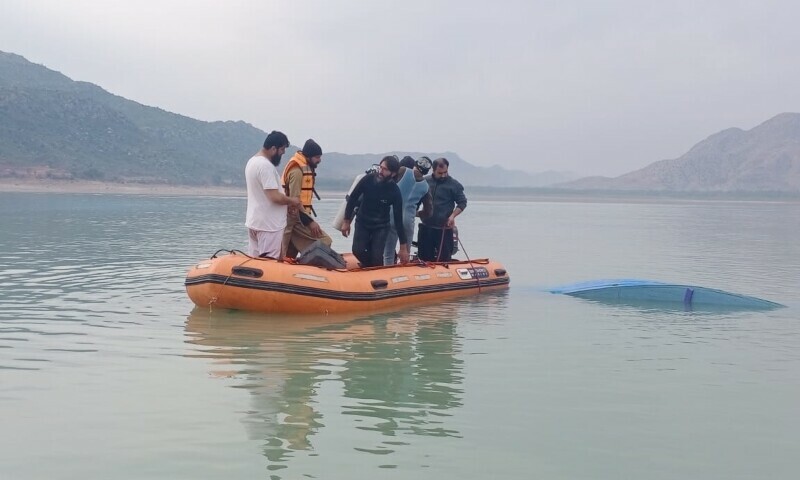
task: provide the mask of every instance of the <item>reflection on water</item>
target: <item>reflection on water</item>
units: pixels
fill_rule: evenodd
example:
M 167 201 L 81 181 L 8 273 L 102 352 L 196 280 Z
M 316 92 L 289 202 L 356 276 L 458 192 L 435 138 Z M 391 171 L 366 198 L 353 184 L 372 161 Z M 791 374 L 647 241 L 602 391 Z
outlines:
M 504 291 L 471 299 L 418 308 L 404 313 L 316 317 L 267 316 L 240 312 L 193 309 L 186 322 L 187 343 L 193 346 L 188 356 L 209 359 L 211 377 L 227 380 L 229 386 L 247 391 L 251 397 L 251 409 L 243 413 L 243 422 L 250 437 L 261 441 L 271 471 L 283 468 L 296 451 L 314 451 L 314 439 L 329 423 L 336 424 L 334 435 L 342 438 L 353 437 L 350 443 L 357 452 L 386 456 L 411 443 L 414 436 L 461 439 L 461 433 L 449 420 L 454 409 L 462 405 L 463 387 L 463 361 L 460 357 L 463 340 L 457 332 L 458 318 L 464 314 L 463 310 L 492 304 L 496 307 L 507 298 Z
M 0 194 L 0 411 L 5 412 L 0 442 L 0 478 L 299 478 L 648 478 L 796 478 L 800 377 L 798 204 L 700 203 L 691 205 L 474 202 L 461 223 L 468 252 L 504 260 L 515 279 L 509 290 L 388 315 L 293 318 L 194 310 L 182 286 L 187 267 L 219 248 L 243 248 L 245 199 Z M 786 309 L 729 313 L 672 311 L 648 306 L 609 306 L 543 293 L 538 286 L 630 275 L 723 288 L 785 303 Z M 340 202 L 320 202 L 320 218 L 331 218 Z M 334 238 L 335 248 L 347 251 L 350 239 Z M 497 236 L 517 224 L 517 235 Z
M 741 306 L 735 305 L 700 303 L 686 303 L 671 301 L 663 301 L 648 299 L 642 299 L 580 298 L 581 301 L 602 305 L 647 313 L 662 313 L 666 314 L 683 313 L 695 313 L 699 315 L 730 314 L 741 312 L 773 310 L 784 306 L 778 304 L 771 304 L 767 303 Z

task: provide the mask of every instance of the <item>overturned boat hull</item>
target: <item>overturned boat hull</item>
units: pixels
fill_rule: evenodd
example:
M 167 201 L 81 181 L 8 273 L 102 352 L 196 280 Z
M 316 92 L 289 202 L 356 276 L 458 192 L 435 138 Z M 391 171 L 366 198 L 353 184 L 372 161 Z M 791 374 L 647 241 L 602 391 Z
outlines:
M 693 309 L 711 307 L 719 307 L 729 309 L 766 310 L 784 307 L 781 304 L 758 298 L 700 286 L 664 283 L 646 280 L 600 280 L 602 281 L 584 282 L 550 289 L 551 293 L 558 293 L 605 303 L 636 305 L 655 305 L 662 304 L 681 305 L 687 309 Z

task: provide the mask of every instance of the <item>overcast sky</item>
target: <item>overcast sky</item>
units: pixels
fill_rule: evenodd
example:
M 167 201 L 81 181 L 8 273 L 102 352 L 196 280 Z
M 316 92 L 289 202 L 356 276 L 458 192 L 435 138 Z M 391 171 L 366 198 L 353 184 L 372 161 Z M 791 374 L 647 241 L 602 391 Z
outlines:
M 432 152 L 453 151 L 472 164 L 487 166 L 497 164 L 533 172 L 555 170 L 615 176 L 663 159 L 678 157 L 707 136 L 729 127 L 751 128 L 781 112 L 800 111 L 800 1 L 655 1 L 633 0 L 579 1 L 382 1 L 378 0 L 304 1 L 0 0 L 0 48 L 130 99 L 202 120 L 244 120 L 263 130 L 282 129 L 296 145 L 313 136 L 327 152 L 372 153 L 400 150 Z

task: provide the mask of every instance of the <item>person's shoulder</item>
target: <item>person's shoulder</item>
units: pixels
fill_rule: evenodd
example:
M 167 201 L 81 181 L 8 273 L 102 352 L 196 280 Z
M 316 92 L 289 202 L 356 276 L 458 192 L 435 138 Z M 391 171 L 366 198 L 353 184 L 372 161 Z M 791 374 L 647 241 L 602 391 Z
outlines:
M 359 179 L 354 188 L 367 188 L 371 179 L 372 174 L 367 174 L 365 175 Z
M 271 165 L 271 164 L 266 157 L 256 154 L 258 155 L 253 155 L 248 161 L 248 163 L 259 165 L 267 164 Z
M 377 178 L 377 174 L 373 173 L 368 173 L 361 178 L 360 183 L 367 183 L 372 181 L 376 179 Z
M 450 176 L 451 177 L 448 177 L 450 181 L 456 188 L 460 188 L 463 189 L 463 185 L 456 179 Z
M 292 170 L 296 169 L 294 167 L 300 168 L 300 162 L 298 158 L 297 157 L 297 152 L 295 155 L 290 158 L 289 159 L 284 166 L 285 169 L 292 168 Z
M 251 171 L 257 172 L 262 171 L 265 167 L 265 163 L 270 164 L 265 157 L 258 155 L 254 155 L 247 161 L 246 168 Z

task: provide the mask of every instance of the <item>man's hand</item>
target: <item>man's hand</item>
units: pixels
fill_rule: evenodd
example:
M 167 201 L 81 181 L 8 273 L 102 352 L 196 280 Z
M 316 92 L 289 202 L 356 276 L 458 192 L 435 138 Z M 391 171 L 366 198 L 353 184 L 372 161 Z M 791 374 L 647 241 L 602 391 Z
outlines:
M 322 235 L 322 231 L 319 225 L 316 221 L 312 221 L 308 226 L 312 235 L 317 238 L 320 238 Z
M 398 253 L 399 259 L 401 264 L 407 264 L 409 261 L 408 245 L 406 244 L 400 244 Z
M 288 214 L 293 215 L 297 215 L 302 204 L 299 198 L 293 197 L 286 197 L 287 199 Z
M 350 220 L 344 220 L 342 224 L 342 226 L 341 230 L 342 234 L 345 238 L 349 236 L 350 232 L 350 228 L 351 222 Z
M 447 219 L 446 226 L 448 228 L 453 228 L 454 225 L 455 227 L 455 219 L 452 215 Z

